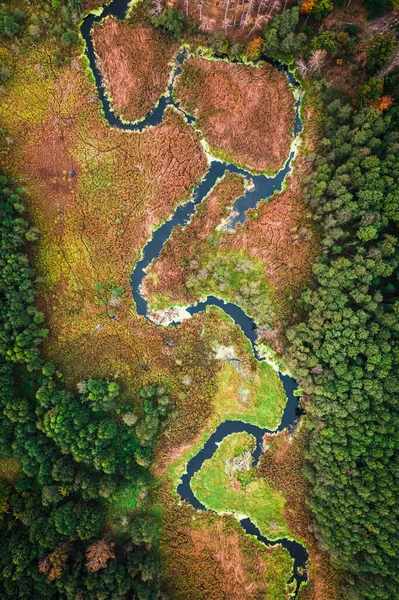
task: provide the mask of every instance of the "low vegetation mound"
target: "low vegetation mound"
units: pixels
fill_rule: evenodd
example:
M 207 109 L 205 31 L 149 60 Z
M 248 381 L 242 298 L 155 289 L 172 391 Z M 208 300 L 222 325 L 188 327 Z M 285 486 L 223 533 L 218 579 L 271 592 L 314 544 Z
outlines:
M 185 109 L 197 117 L 197 125 L 203 132 L 216 155 L 256 171 L 275 171 L 281 168 L 289 153 L 291 138 L 290 131 L 294 122 L 294 111 L 293 98 L 285 75 L 268 64 L 256 67 L 194 57 L 185 62 L 176 87 L 176 95 L 181 101 Z
M 166 88 L 171 69 L 169 63 L 179 46 L 161 31 L 144 24 L 132 25 L 109 17 L 93 28 L 93 44 L 98 57 L 98 65 L 102 73 L 107 91 L 112 98 L 114 111 L 128 120 L 135 120 L 142 119 L 154 106 Z

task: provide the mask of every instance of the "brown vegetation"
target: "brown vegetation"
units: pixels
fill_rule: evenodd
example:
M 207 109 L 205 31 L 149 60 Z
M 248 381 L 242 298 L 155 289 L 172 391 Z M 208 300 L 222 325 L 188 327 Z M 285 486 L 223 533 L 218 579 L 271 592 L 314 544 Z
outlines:
M 280 578 L 280 586 L 288 580 L 289 572 L 279 572 L 281 556 L 284 551 L 279 547 L 267 548 L 262 546 L 252 537 L 244 534 L 239 524 L 231 517 L 221 517 L 211 513 L 197 513 L 187 504 L 168 508 L 164 521 L 162 548 L 164 552 L 163 579 L 163 588 L 168 596 L 176 600 L 219 600 L 223 598 L 231 600 L 253 600 L 278 598 L 282 600 L 288 599 L 289 595 L 274 596 L 272 592 L 268 595 L 268 588 L 279 588 L 275 581 Z
M 115 558 L 114 545 L 116 545 L 112 542 L 108 542 L 104 540 L 97 540 L 90 545 L 87 549 L 86 554 L 86 566 L 89 572 L 95 572 L 106 567 L 109 560 Z
M 273 196 L 268 202 L 261 202 L 256 210 L 249 211 L 245 224 L 237 226 L 235 233 L 227 231 L 215 231 L 222 220 L 228 218 L 234 198 L 242 194 L 242 179 L 236 175 L 229 174 L 217 185 L 208 198 L 204 201 L 191 221 L 184 229 L 176 229 L 162 251 L 160 257 L 153 263 L 148 271 L 149 275 L 144 281 L 144 286 L 147 297 L 151 299 L 158 297 L 166 298 L 172 304 L 177 302 L 188 303 L 196 301 L 195 290 L 187 285 L 193 277 L 201 280 L 204 262 L 213 255 L 220 256 L 220 261 L 232 251 L 246 251 L 248 257 L 263 262 L 265 280 L 274 287 L 279 317 L 286 317 L 292 306 L 291 300 L 311 274 L 311 267 L 318 253 L 317 239 L 306 208 L 302 200 L 299 179 L 303 174 L 299 159 L 296 173 L 288 178 L 288 188 L 281 193 Z
M 200 30 L 206 34 L 222 32 L 235 42 L 246 42 L 251 35 L 257 35 L 272 19 L 275 14 L 279 12 L 283 6 L 290 7 L 297 0 L 289 0 L 282 2 L 276 0 L 167 0 L 168 5 L 176 5 L 185 15 L 188 20 L 198 22 Z
M 197 135 L 174 110 L 169 110 L 162 125 L 139 134 L 123 132 L 109 128 L 101 117 L 96 92 L 79 65 L 65 65 L 55 73 L 48 59 L 49 48 L 22 49 L 13 81 L 0 108 L 0 125 L 8 129 L 13 141 L 7 159 L 8 166 L 27 190 L 26 200 L 28 216 L 40 233 L 34 258 L 36 266 L 44 281 L 40 288 L 40 306 L 45 313 L 50 332 L 44 351 L 65 374 L 70 385 L 88 377 L 118 378 L 127 396 L 134 399 L 139 387 L 146 382 L 166 382 L 171 390 L 171 399 L 178 415 L 161 437 L 157 455 L 158 462 L 166 465 L 178 448 L 193 441 L 206 425 L 212 412 L 216 375 L 220 367 L 212 349 L 213 342 L 246 346 L 241 331 L 216 310 L 195 317 L 177 328 L 157 328 L 137 315 L 132 304 L 129 278 L 141 250 L 157 225 L 170 216 L 175 206 L 187 198 L 191 189 L 208 168 Z M 242 533 L 237 523 L 208 514 L 199 516 L 189 507 L 170 507 L 171 498 L 169 489 L 162 501 L 166 509 L 163 546 L 166 555 L 167 587 L 176 599 L 258 598 L 268 581 L 270 586 L 275 579 L 274 558 L 281 549 L 265 549 Z M 241 188 L 233 177 L 224 196 L 214 195 L 202 217 L 201 226 L 207 236 L 225 214 L 225 209 Z M 58 548 L 56 557 L 47 556 L 40 563 L 41 571 L 56 579 L 67 558 L 67 549 Z M 124 287 L 118 306 L 111 305 L 113 285 Z M 188 387 L 182 380 L 187 374 L 191 383 Z
M 108 127 L 101 117 L 96 92 L 82 71 L 68 66 L 59 69 L 55 78 L 47 59 L 47 52 L 20 59 L 20 68 L 14 76 L 14 83 L 0 109 L 0 121 L 15 141 L 6 160 L 27 192 L 26 202 L 30 220 L 40 232 L 35 255 L 35 264 L 44 281 L 39 290 L 39 305 L 45 313 L 50 332 L 45 349 L 48 355 L 66 375 L 70 385 L 88 377 L 118 378 L 131 398 L 146 381 L 169 382 L 179 416 L 179 425 L 162 441 L 165 449 L 192 440 L 205 421 L 211 409 L 213 376 L 219 367 L 210 350 L 212 334 L 202 337 L 201 332 L 206 316 L 202 315 L 178 328 L 159 329 L 135 313 L 131 298 L 130 277 L 134 264 L 155 226 L 170 216 L 176 205 L 187 198 L 192 187 L 205 172 L 208 166 L 197 135 L 175 110 L 169 110 L 162 125 L 139 134 L 122 132 Z M 113 305 L 112 286 L 124 286 L 118 307 Z M 190 394 L 181 380 L 188 373 L 192 381 Z M 31 90 L 29 77 L 32 70 L 35 74 L 32 81 L 42 96 Z M 36 64 L 41 64 L 41 73 L 33 71 Z M 98 283 L 105 288 L 98 292 Z
M 186 109 L 197 117 L 197 127 L 202 131 L 214 152 L 220 156 L 256 171 L 276 171 L 282 167 L 289 154 L 291 139 L 290 133 L 294 122 L 294 100 L 285 75 L 267 63 L 261 67 L 254 67 L 194 57 L 184 63 L 181 75 L 178 79 L 175 93 Z
M 166 243 L 159 258 L 149 269 L 150 276 L 144 280 L 144 287 L 146 295 L 150 298 L 155 293 L 165 294 L 170 298 L 172 303 L 181 300 L 188 303 L 194 302 L 198 299 L 186 288 L 187 277 L 190 271 L 190 263 L 199 253 L 203 252 L 208 236 L 212 234 L 223 219 L 227 219 L 235 199 L 241 196 L 244 192 L 243 178 L 235 174 L 228 173 L 213 189 L 209 195 L 199 206 L 195 215 L 185 228 L 180 227 L 175 229 L 171 237 Z
M 106 0 L 83 0 L 83 12 L 85 13 L 90 11 L 96 9 L 105 4 Z
M 264 264 L 267 278 L 279 295 L 286 294 L 287 290 L 294 293 L 310 277 L 312 265 L 318 253 L 318 246 L 315 242 L 313 229 L 311 223 L 310 217 L 303 202 L 299 180 L 301 176 L 297 169 L 295 175 L 288 177 L 288 186 L 282 193 L 272 196 L 268 202 L 261 202 L 256 210 L 251 212 L 243 226 L 238 226 L 234 236 L 223 236 L 222 247 L 246 249 L 251 257 L 261 259 Z
M 39 571 L 47 576 L 51 580 L 58 579 L 62 574 L 66 566 L 72 548 L 70 542 L 64 542 L 58 544 L 51 553 L 39 560 Z
M 259 474 L 264 477 L 278 489 L 284 493 L 286 499 L 285 512 L 286 519 L 294 536 L 304 540 L 310 558 L 309 585 L 300 597 L 312 600 L 343 600 L 340 582 L 340 575 L 331 565 L 326 554 L 321 551 L 317 541 L 312 532 L 312 512 L 307 503 L 308 491 L 308 485 L 302 473 L 305 460 L 305 453 L 307 441 L 307 435 L 306 428 L 302 426 L 301 430 L 292 435 L 285 431 L 275 435 L 266 435 L 265 439 L 268 449 L 261 458 L 259 469 Z
M 93 28 L 93 44 L 98 57 L 98 66 L 102 73 L 107 91 L 112 99 L 113 110 L 127 120 L 135 120 L 143 118 L 156 104 L 161 95 L 165 92 L 170 73 L 172 68 L 169 63 L 178 49 L 178 44 L 172 41 L 168 36 L 146 24 L 140 24 L 132 25 L 126 22 L 117 20 L 111 17 L 106 19 Z

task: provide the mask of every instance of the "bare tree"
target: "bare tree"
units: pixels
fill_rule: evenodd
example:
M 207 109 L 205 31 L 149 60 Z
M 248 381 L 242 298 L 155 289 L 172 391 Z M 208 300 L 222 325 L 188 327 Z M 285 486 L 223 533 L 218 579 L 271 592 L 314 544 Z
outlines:
M 204 0 L 198 0 L 198 4 L 199 18 L 200 22 L 202 22 L 202 17 L 203 19 L 202 13 L 203 7 L 205 3 Z
M 200 31 L 205 32 L 203 33 L 208 33 L 214 29 L 214 21 L 210 19 L 207 17 L 203 17 L 201 21 L 201 23 L 199 27 Z
M 104 540 L 96 540 L 92 545 L 87 548 L 86 555 L 86 566 L 89 572 L 95 572 L 106 567 L 108 560 L 115 558 L 114 546 L 114 542 L 108 542 Z
M 162 12 L 163 10 L 163 4 L 162 0 L 153 0 L 151 8 L 149 12 L 150 16 L 154 18 L 154 17 L 158 17 Z
M 327 53 L 326 50 L 317 49 L 312 52 L 308 63 L 309 70 L 313 72 L 320 72 L 321 68 L 325 61 Z
M 296 62 L 297 67 L 300 74 L 304 77 L 308 74 L 309 69 L 306 63 L 303 59 L 298 59 Z
M 224 5 L 225 9 L 224 16 L 224 20 L 228 19 L 227 18 L 228 13 L 230 5 L 230 0 L 224 0 Z
M 260 0 L 258 4 L 257 17 L 261 12 L 267 5 L 268 4 L 268 0 Z
M 227 37 L 227 29 L 231 28 L 233 26 L 228 18 L 224 18 L 222 22 L 222 25 L 224 29 L 225 34 Z
M 247 38 L 251 35 L 253 31 L 260 30 L 263 28 L 266 22 L 266 18 L 265 15 L 257 15 L 254 20 L 253 25 L 249 32 Z
M 237 0 L 235 7 L 234 14 L 234 20 L 233 27 L 237 26 L 236 25 L 237 19 L 237 10 L 240 8 L 241 4 L 241 0 Z M 244 0 L 242 0 L 242 7 L 244 4 Z
M 186 16 L 187 18 L 189 15 L 189 0 L 184 0 L 184 4 Z
M 280 0 L 273 0 L 270 4 L 269 10 L 267 14 L 267 17 L 270 18 L 281 8 L 281 4 Z
M 62 575 L 68 560 L 71 549 L 71 546 L 69 542 L 64 542 L 57 545 L 51 553 L 39 560 L 39 571 L 47 576 L 51 580 L 58 579 Z
M 243 10 L 240 23 L 240 27 L 244 30 L 246 27 L 250 22 L 250 17 L 254 4 L 255 0 L 249 0 L 248 8 L 246 12 Z

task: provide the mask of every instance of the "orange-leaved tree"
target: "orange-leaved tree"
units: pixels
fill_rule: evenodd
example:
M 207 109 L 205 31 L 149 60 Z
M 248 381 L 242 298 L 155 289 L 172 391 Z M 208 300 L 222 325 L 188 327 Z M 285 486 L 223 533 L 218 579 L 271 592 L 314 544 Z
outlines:
M 305 0 L 302 4 L 300 8 L 300 13 L 305 14 L 310 14 L 312 11 L 316 3 L 316 0 Z
M 254 60 L 255 60 L 260 57 L 260 53 L 262 46 L 262 38 L 258 37 L 253 40 L 249 42 L 246 48 L 246 54 L 247 58 Z
M 114 546 L 114 542 L 109 542 L 105 540 L 97 540 L 87 548 L 86 555 L 86 566 L 89 572 L 95 572 L 106 567 L 109 560 L 115 558 Z

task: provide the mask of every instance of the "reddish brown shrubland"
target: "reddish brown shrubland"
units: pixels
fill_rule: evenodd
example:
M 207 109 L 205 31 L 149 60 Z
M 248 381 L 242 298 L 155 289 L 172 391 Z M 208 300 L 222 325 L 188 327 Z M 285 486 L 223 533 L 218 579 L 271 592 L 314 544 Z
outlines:
M 167 5 L 176 6 L 183 12 L 188 20 L 197 22 L 205 36 L 218 32 L 222 32 L 233 42 L 247 43 L 248 39 L 258 36 L 260 32 L 272 19 L 275 14 L 281 11 L 282 4 L 274 0 L 254 0 L 250 3 L 245 1 L 237 0 L 167 0 Z M 297 0 L 284 0 L 284 4 L 287 8 L 297 4 Z
M 272 196 L 268 202 L 261 202 L 256 210 L 249 212 L 244 225 L 238 225 L 235 233 L 227 232 L 219 233 L 216 248 L 212 243 L 211 233 L 215 234 L 216 228 L 229 214 L 234 198 L 242 193 L 242 184 L 238 176 L 229 174 L 215 189 L 200 207 L 188 226 L 184 229 L 176 229 L 162 251 L 160 257 L 151 266 L 148 272 L 150 276 L 143 281 L 148 298 L 153 298 L 157 295 L 169 298 L 171 303 L 176 302 L 189 303 L 197 300 L 193 290 L 186 285 L 189 278 L 195 273 L 198 278 L 202 259 L 219 253 L 220 257 L 226 256 L 230 250 L 239 251 L 244 249 L 251 258 L 261 260 L 264 266 L 266 280 L 275 290 L 279 317 L 286 317 L 292 307 L 291 296 L 296 294 L 302 285 L 311 275 L 311 267 L 318 253 L 318 242 L 304 203 L 298 178 L 303 176 L 301 161 L 297 161 L 297 168 L 294 176 L 289 177 L 287 189 L 280 194 Z M 236 189 L 232 187 L 234 181 Z
M 275 597 L 267 594 L 268 585 L 278 574 L 279 558 L 282 551 L 280 547 L 270 548 L 262 547 L 253 537 L 243 534 L 241 527 L 233 517 L 221 517 L 211 512 L 195 512 L 193 508 L 187 504 L 173 506 L 169 495 L 161 502 L 168 507 L 164 517 L 164 525 L 161 546 L 164 553 L 163 576 L 163 588 L 172 600 L 229 600 L 256 600 Z M 279 599 L 288 600 L 288 593 Z
M 184 63 L 181 75 L 176 83 L 176 95 L 187 110 L 197 116 L 197 127 L 201 129 L 212 149 L 227 159 L 256 171 L 276 171 L 282 167 L 289 154 L 291 139 L 290 132 L 294 122 L 294 100 L 285 75 L 267 63 L 261 67 L 254 67 L 194 57 Z
M 165 91 L 172 67 L 168 64 L 178 49 L 178 44 L 172 41 L 168 36 L 146 24 L 140 24 L 132 25 L 123 21 L 117 20 L 111 17 L 106 19 L 100 24 L 93 28 L 93 42 L 98 58 L 98 66 L 102 73 L 107 91 L 111 95 L 114 111 L 128 120 L 135 120 L 143 118 L 156 104 L 159 98 Z
M 228 217 L 235 199 L 241 196 L 244 192 L 243 178 L 235 174 L 228 173 L 216 186 L 198 208 L 196 214 L 184 229 L 180 227 L 175 229 L 171 237 L 166 243 L 158 260 L 149 268 L 148 272 L 156 276 L 156 286 L 153 278 L 147 277 L 144 281 L 144 287 L 146 296 L 150 297 L 155 293 L 168 295 L 172 302 L 181 301 L 189 303 L 197 300 L 194 294 L 189 291 L 185 284 L 187 280 L 189 260 L 200 254 L 206 247 L 206 241 L 208 236 L 213 233 L 222 220 Z
M 279 194 L 273 196 L 266 202 L 261 202 L 256 211 L 256 218 L 251 218 L 255 213 L 250 213 L 244 225 L 238 226 L 235 235 L 224 236 L 221 246 L 235 249 L 242 248 L 246 249 L 251 257 L 261 259 L 264 264 L 267 278 L 279 295 L 287 290 L 296 291 L 311 275 L 311 268 L 318 254 L 318 246 L 306 207 L 303 202 L 299 179 L 301 175 L 298 163 L 295 175 L 288 178 L 288 186 L 286 190 Z

